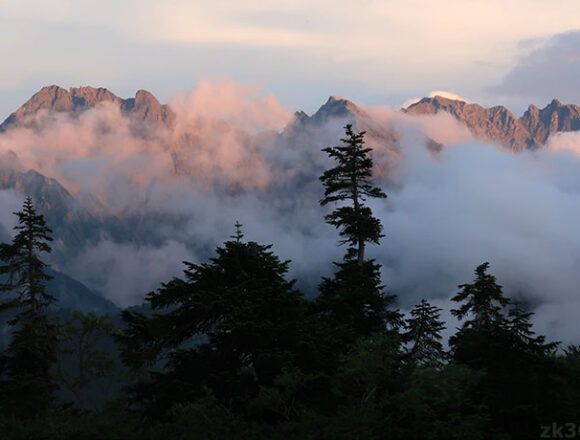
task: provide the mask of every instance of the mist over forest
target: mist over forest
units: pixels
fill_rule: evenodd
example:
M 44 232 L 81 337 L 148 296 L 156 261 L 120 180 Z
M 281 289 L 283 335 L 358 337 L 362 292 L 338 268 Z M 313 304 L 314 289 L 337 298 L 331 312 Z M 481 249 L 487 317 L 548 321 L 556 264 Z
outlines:
M 123 100 L 106 89 L 44 87 L 0 125 L 0 239 L 0 313 L 0 431 L 10 439 L 38 438 L 171 438 L 183 439 L 338 438 L 421 438 L 429 431 L 434 439 L 531 438 L 559 417 L 570 417 L 577 409 L 578 334 L 575 323 L 578 247 L 574 233 L 578 204 L 580 152 L 577 148 L 580 108 L 554 100 L 542 109 L 531 106 L 519 119 L 504 107 L 484 108 L 447 93 L 409 102 L 403 109 L 366 106 L 333 95 L 315 113 L 289 112 L 258 88 L 225 81 L 203 82 L 191 93 L 178 95 L 166 106 L 145 90 Z
M 330 162 L 320 149 L 337 144 L 348 122 L 367 132 L 366 142 L 373 150 L 377 183 L 388 195 L 388 199 L 370 202 L 373 210 L 384 223 L 386 237 L 380 246 L 371 246 L 369 252 L 383 267 L 383 277 L 389 291 L 397 294 L 400 308 L 407 309 L 424 297 L 448 310 L 448 300 L 477 264 L 489 260 L 506 291 L 534 307 L 538 327 L 560 341 L 576 342 L 572 304 L 576 304 L 578 245 L 575 232 L 580 184 L 575 169 L 579 161 L 576 132 L 555 132 L 542 148 L 517 152 L 496 143 L 487 142 L 450 114 L 418 115 L 384 107 L 371 107 L 332 97 L 311 116 L 283 108 L 272 95 L 265 95 L 257 88 L 224 80 L 215 83 L 203 82 L 193 92 L 176 95 L 168 105 L 171 124 L 124 113 L 114 101 L 104 101 L 78 111 L 56 111 L 46 107 L 26 114 L 15 123 L 7 124 L 0 136 L 3 183 L 1 224 L 6 235 L 15 223 L 12 213 L 21 205 L 26 184 L 44 200 L 40 209 L 58 223 L 52 224 L 57 240 L 51 263 L 59 270 L 76 279 L 122 307 L 141 303 L 147 293 L 183 270 L 182 261 L 202 262 L 232 234 L 234 221 L 243 223 L 246 236 L 260 243 L 272 243 L 277 254 L 292 261 L 289 274 L 309 296 L 315 296 L 320 277 L 330 275 L 341 254 L 333 228 L 324 223 L 325 210 L 317 204 L 323 192 L 318 178 Z M 17 183 L 13 173 L 26 173 L 32 169 L 48 181 Z

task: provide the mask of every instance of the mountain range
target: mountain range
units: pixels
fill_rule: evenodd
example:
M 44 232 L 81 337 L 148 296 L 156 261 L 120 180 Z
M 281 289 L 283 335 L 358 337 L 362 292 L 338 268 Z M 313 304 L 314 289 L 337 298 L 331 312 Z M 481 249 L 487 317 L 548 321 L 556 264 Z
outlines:
M 163 105 L 150 93 L 144 90 L 138 90 L 134 98 L 124 99 L 120 98 L 105 88 L 82 87 L 66 89 L 53 85 L 42 88 L 25 103 L 5 120 L 0 126 L 0 132 L 6 131 L 12 126 L 22 124 L 25 119 L 42 111 L 53 112 L 65 112 L 77 114 L 104 103 L 109 103 L 120 108 L 122 114 L 134 120 L 170 124 L 175 116 L 167 105 Z
M 516 151 L 521 151 L 525 149 L 535 149 L 543 147 L 550 135 L 559 132 L 580 131 L 580 106 L 561 103 L 555 99 L 541 109 L 531 104 L 519 119 L 504 106 L 495 106 L 487 109 L 477 104 L 435 96 L 431 98 L 424 98 L 403 110 L 406 114 L 415 115 L 432 115 L 441 112 L 449 113 L 458 120 L 466 125 L 476 138 L 497 144 Z
M 72 192 L 54 176 L 46 175 L 35 169 L 23 169 L 17 166 L 19 151 L 9 151 L 0 162 L 0 190 L 10 190 L 31 196 L 57 237 L 54 246 L 53 267 L 56 271 L 55 288 L 69 307 L 109 310 L 113 304 L 99 297 L 98 283 L 88 287 L 72 278 L 71 263 L 88 248 L 106 240 L 122 245 L 160 246 L 169 239 L 180 241 L 197 255 L 209 254 L 208 244 L 184 235 L 184 231 L 192 225 L 192 215 L 147 206 L 148 194 L 160 185 L 157 176 L 145 183 L 144 201 L 135 200 L 135 207 L 114 210 L 92 192 Z M 345 123 L 353 123 L 357 129 L 367 131 L 366 140 L 373 146 L 380 145 L 386 156 L 398 157 L 401 153 L 401 133 L 398 127 L 387 119 L 378 117 L 371 109 L 340 97 L 330 97 L 313 115 L 298 111 L 281 132 L 248 133 L 223 121 L 215 121 L 207 126 L 217 134 L 207 141 L 200 133 L 186 132 L 162 140 L 161 152 L 167 153 L 173 163 L 172 169 L 176 176 L 190 179 L 185 187 L 188 191 L 200 183 L 196 176 L 218 172 L 206 165 L 208 159 L 195 150 L 204 142 L 234 142 L 244 150 L 239 159 L 250 175 L 255 174 L 255 164 L 248 158 L 279 154 L 284 160 L 272 161 L 272 166 L 280 167 L 284 179 L 266 183 L 278 209 L 285 214 L 296 206 L 296 200 L 280 202 L 286 194 L 317 188 L 318 182 L 320 147 L 336 142 Z M 531 105 L 519 119 L 504 106 L 485 108 L 477 104 L 435 96 L 422 99 L 396 113 L 411 118 L 447 113 L 467 128 L 474 138 L 517 152 L 543 148 L 550 136 L 556 133 L 580 130 L 580 106 L 566 105 L 554 100 L 541 109 Z M 104 88 L 83 87 L 66 89 L 56 86 L 44 87 L 0 124 L 0 148 L 3 136 L 9 136 L 20 128 L 41 133 L 44 127 L 38 124 L 39 117 L 48 118 L 63 114 L 74 120 L 89 110 L 109 105 L 130 122 L 132 132 L 146 131 L 151 127 L 162 127 L 165 133 L 174 130 L 178 116 L 170 106 L 162 104 L 149 92 L 140 89 L 133 98 L 123 99 Z M 245 190 L 237 181 L 223 189 L 229 197 Z M 426 147 L 437 151 L 444 147 L 428 137 Z M 285 160 L 294 156 L 301 166 L 288 169 Z M 204 218 L 202 208 L 192 207 L 194 219 Z M 270 153 L 263 153 L 262 143 L 275 146 Z M 9 234 L 0 226 L 0 239 L 6 240 Z M 84 277 L 88 280 L 108 275 L 97 273 Z M 113 187 L 113 191 L 123 193 L 123 188 Z M 388 160 L 381 163 L 385 168 L 390 166 Z M 197 159 L 204 164 L 195 169 Z M 107 132 L 108 127 L 98 127 L 100 131 Z M 240 166 L 236 165 L 232 171 L 238 173 Z M 149 139 L 144 134 L 143 142 Z
M 541 109 L 531 104 L 521 117 L 517 117 L 508 109 L 501 105 L 485 108 L 477 104 L 437 96 L 422 99 L 401 110 L 403 113 L 414 116 L 448 113 L 466 126 L 476 138 L 518 151 L 543 147 L 549 136 L 555 133 L 580 130 L 580 105 L 564 104 L 555 99 Z M 109 103 L 119 108 L 122 114 L 134 121 L 148 123 L 161 123 L 171 128 L 175 119 L 175 112 L 166 104 L 162 104 L 149 92 L 140 89 L 133 98 L 122 99 L 105 88 L 82 87 L 66 89 L 54 85 L 44 87 L 13 113 L 0 126 L 0 133 L 13 127 L 29 123 L 26 118 L 42 112 L 65 112 L 71 114 L 79 114 L 104 103 Z M 364 108 L 346 99 L 338 97 L 332 97 L 311 116 L 301 111 L 295 113 L 295 119 L 286 130 L 295 133 L 306 128 L 319 127 L 331 119 L 350 119 L 359 123 L 369 136 L 382 139 L 386 143 L 395 144 L 400 136 L 390 127 L 381 126 L 366 113 Z

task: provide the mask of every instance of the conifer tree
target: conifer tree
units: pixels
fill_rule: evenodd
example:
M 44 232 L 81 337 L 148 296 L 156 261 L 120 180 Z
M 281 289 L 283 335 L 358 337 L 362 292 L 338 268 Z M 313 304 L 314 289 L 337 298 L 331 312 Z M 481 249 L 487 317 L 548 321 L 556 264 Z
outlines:
M 325 216 L 326 222 L 338 229 L 342 240 L 338 243 L 349 245 L 343 262 L 334 264 L 339 268 L 332 278 L 324 278 L 319 287 L 320 293 L 314 308 L 327 325 L 334 329 L 333 336 L 337 344 L 346 347 L 360 337 L 367 337 L 374 333 L 396 330 L 401 324 L 401 314 L 391 308 L 396 296 L 385 294 L 380 275 L 380 266 L 373 261 L 365 259 L 365 247 L 367 243 L 379 244 L 383 228 L 379 219 L 373 216 L 372 210 L 364 202 L 369 198 L 386 198 L 386 194 L 372 183 L 373 163 L 370 153 L 372 148 L 364 148 L 364 132 L 355 133 L 351 124 L 345 126 L 346 137 L 340 140 L 344 144 L 323 149 L 329 156 L 337 161 L 336 166 L 324 172 L 320 179 L 324 187 L 324 198 L 319 202 L 323 206 L 333 203 L 338 205 L 333 212 Z
M 49 371 L 55 360 L 56 352 L 56 334 L 54 326 L 47 315 L 47 307 L 55 302 L 55 298 L 47 292 L 45 282 L 53 278 L 46 273 L 47 264 L 40 259 L 40 253 L 50 253 L 51 230 L 47 227 L 43 216 L 36 213 L 31 198 L 27 197 L 22 210 L 13 214 L 18 215 L 18 224 L 14 228 L 17 232 L 11 244 L 0 244 L 0 258 L 5 264 L 0 267 L 0 275 L 2 279 L 0 290 L 5 299 L 0 305 L 0 311 L 11 312 L 12 316 L 8 323 L 14 329 L 10 344 L 1 357 L 0 371 L 7 379 L 0 384 L 5 398 L 9 400 L 9 405 L 13 411 L 26 411 L 30 408 L 40 408 L 48 403 L 53 386 Z
M 451 299 L 458 302 L 463 301 L 459 308 L 450 311 L 461 320 L 465 319 L 462 327 L 457 334 L 450 339 L 450 344 L 457 354 L 462 345 L 471 347 L 474 355 L 478 356 L 495 348 L 515 353 L 519 356 L 546 356 L 554 352 L 559 343 L 547 342 L 545 336 L 537 335 L 532 329 L 532 324 L 530 320 L 533 313 L 524 311 L 520 303 L 512 301 L 503 295 L 502 286 L 498 285 L 494 276 L 486 273 L 490 263 L 484 263 L 476 269 L 477 278 L 473 284 L 465 284 L 458 286 L 463 290 Z M 477 340 L 482 346 L 477 348 L 475 344 Z
M 463 303 L 456 309 L 452 310 L 453 315 L 464 321 L 463 325 L 449 341 L 453 358 L 456 363 L 465 365 L 482 373 L 482 378 L 476 396 L 479 403 L 489 408 L 492 424 L 501 431 L 509 433 L 514 438 L 530 438 L 538 433 L 536 427 L 541 425 L 544 418 L 557 404 L 548 372 L 554 366 L 552 355 L 557 345 L 553 343 L 546 343 L 544 337 L 535 335 L 530 321 L 531 313 L 523 311 L 519 305 L 503 295 L 502 286 L 498 285 L 494 276 L 486 273 L 490 263 L 485 263 L 476 268 L 476 280 L 471 284 L 460 285 L 461 290 L 452 300 Z
M 459 307 L 450 311 L 455 316 L 463 323 L 457 334 L 451 337 L 449 343 L 456 361 L 465 362 L 476 367 L 483 367 L 490 362 L 494 362 L 493 357 L 498 354 L 494 348 L 507 323 L 507 307 L 511 301 L 503 295 L 503 287 L 497 284 L 495 276 L 488 274 L 489 263 L 485 262 L 477 267 L 475 272 L 476 278 L 473 283 L 459 285 L 460 292 L 451 300 L 460 303 Z
M 506 325 L 506 330 L 513 340 L 514 349 L 532 356 L 537 355 L 547 355 L 553 353 L 560 343 L 555 342 L 546 342 L 546 337 L 542 335 L 537 335 L 532 329 L 533 326 L 530 320 L 534 313 L 525 311 L 519 302 L 512 302 L 508 314 Z
M 441 331 L 445 329 L 445 324 L 440 319 L 440 313 L 442 309 L 431 305 L 424 298 L 422 301 L 414 307 L 410 313 L 411 317 L 407 319 L 405 325 L 407 330 L 403 335 L 403 340 L 409 344 L 407 355 L 408 359 L 411 363 L 422 364 L 439 364 L 445 359 L 446 354 L 441 343 Z
M 373 161 L 369 154 L 372 149 L 364 147 L 364 131 L 355 134 L 352 128 L 352 124 L 345 125 L 346 137 L 341 139 L 342 145 L 326 148 L 322 150 L 338 162 L 336 166 L 324 172 L 320 179 L 324 187 L 324 198 L 319 202 L 322 206 L 337 202 L 342 204 L 331 213 L 325 216 L 327 222 L 340 230 L 339 235 L 343 238 L 340 243 L 350 245 L 347 251 L 346 260 L 355 259 L 361 266 L 365 259 L 365 245 L 369 242 L 377 244 L 383 236 L 382 232 L 383 228 L 379 219 L 373 216 L 370 208 L 364 204 L 367 198 L 386 198 L 387 196 L 380 188 L 375 186 L 372 179 L 373 167 Z
M 486 273 L 490 263 L 486 262 L 476 268 L 476 279 L 473 284 L 465 284 L 458 286 L 462 290 L 451 300 L 457 302 L 465 302 L 458 308 L 450 312 L 460 320 L 467 318 L 464 322 L 463 328 L 476 327 L 483 327 L 488 328 L 494 324 L 500 324 L 505 318 L 505 307 L 511 302 L 503 295 L 502 286 L 497 284 L 495 276 Z
M 315 311 L 319 316 L 332 330 L 332 337 L 338 345 L 344 349 L 359 338 L 370 336 L 375 333 L 381 333 L 397 331 L 402 324 L 402 316 L 398 310 L 392 307 L 397 296 L 384 293 L 384 287 L 381 282 L 380 266 L 372 261 L 365 261 L 361 267 L 355 260 L 334 264 L 339 268 L 333 277 L 324 277 L 319 286 L 320 293 L 313 306 Z
M 269 246 L 242 241 L 241 225 L 237 223 L 234 239 L 217 248 L 217 256 L 202 265 L 186 263 L 185 279 L 174 279 L 147 296 L 147 301 L 155 313 L 150 317 L 135 311 L 124 311 L 123 316 L 128 328 L 120 337 L 124 362 L 131 367 L 150 366 L 161 360 L 167 365 L 165 373 L 154 373 L 150 384 L 137 384 L 133 394 L 153 412 L 162 412 L 177 402 L 189 402 L 209 394 L 220 401 L 229 403 L 255 397 L 261 387 L 271 386 L 282 370 L 294 366 L 300 345 L 305 303 L 301 293 L 293 288 L 294 282 L 284 279 L 290 262 L 281 260 L 272 253 Z

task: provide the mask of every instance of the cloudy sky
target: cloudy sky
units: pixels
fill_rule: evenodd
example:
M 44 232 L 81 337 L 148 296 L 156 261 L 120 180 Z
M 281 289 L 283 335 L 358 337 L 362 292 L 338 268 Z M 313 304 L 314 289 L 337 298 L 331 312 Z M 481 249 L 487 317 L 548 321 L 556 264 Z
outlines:
M 138 88 L 149 89 L 165 102 L 177 91 L 193 89 L 200 79 L 230 78 L 243 83 L 262 84 L 263 92 L 273 92 L 285 107 L 313 112 L 330 95 L 345 96 L 360 103 L 399 106 L 409 98 L 427 95 L 431 90 L 449 90 L 486 105 L 502 103 L 519 113 L 529 102 L 542 105 L 555 96 L 566 102 L 580 102 L 580 3 L 576 0 L 439 0 L 376 1 L 372 0 L 276 0 L 215 0 L 206 2 L 190 0 L 0 0 L 0 49 L 3 61 L 0 71 L 0 119 L 4 118 L 43 85 L 56 84 L 64 87 L 84 85 L 103 86 L 124 97 L 132 96 Z

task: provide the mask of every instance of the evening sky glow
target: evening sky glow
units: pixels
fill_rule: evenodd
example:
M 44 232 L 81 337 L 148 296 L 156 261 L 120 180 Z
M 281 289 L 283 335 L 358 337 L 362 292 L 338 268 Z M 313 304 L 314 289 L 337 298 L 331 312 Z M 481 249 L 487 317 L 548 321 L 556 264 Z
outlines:
M 495 1 L 440 0 L 378 1 L 235 1 L 133 0 L 96 2 L 87 0 L 0 0 L 0 47 L 5 59 L 0 74 L 0 119 L 5 118 L 43 85 L 56 84 L 64 87 L 86 85 L 106 87 L 122 97 L 132 96 L 139 87 L 150 90 L 162 101 L 168 101 L 176 91 L 193 89 L 200 79 L 230 78 L 241 83 L 260 84 L 263 92 L 273 92 L 287 109 L 312 112 L 331 95 L 340 95 L 361 103 L 398 107 L 411 98 L 425 96 L 434 90 L 448 90 L 485 105 L 504 104 L 518 113 L 530 102 L 542 106 L 554 96 L 565 102 L 580 101 L 579 56 L 580 4 L 577 0 L 541 1 L 531 0 Z

